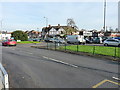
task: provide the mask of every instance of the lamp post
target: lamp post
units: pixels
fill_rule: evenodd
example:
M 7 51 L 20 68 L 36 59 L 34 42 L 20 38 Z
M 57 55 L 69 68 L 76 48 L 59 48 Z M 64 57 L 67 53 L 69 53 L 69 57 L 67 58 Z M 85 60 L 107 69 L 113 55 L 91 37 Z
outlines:
M 2 39 L 2 32 L 3 20 L 1 20 L 0 23 L 1 31 L 0 29 L 1 33 L 1 41 Z
M 2 29 L 2 24 L 3 20 L 0 21 L 1 25 L 1 31 Z
M 46 19 L 46 28 L 47 30 L 48 22 L 48 18 L 47 17 L 43 17 Z M 49 32 L 50 31 L 46 31 L 48 32 L 47 39 L 48 41 Z M 47 50 L 48 48 L 48 42 L 47 43 Z
M 47 17 L 43 17 L 46 19 L 46 28 L 48 25 L 48 18 Z
M 106 0 L 104 0 L 104 28 L 103 26 L 105 32 L 106 30 Z
M 46 19 L 46 29 L 48 25 L 48 18 L 47 17 L 43 17 Z M 48 34 L 49 36 L 49 32 L 48 30 Z

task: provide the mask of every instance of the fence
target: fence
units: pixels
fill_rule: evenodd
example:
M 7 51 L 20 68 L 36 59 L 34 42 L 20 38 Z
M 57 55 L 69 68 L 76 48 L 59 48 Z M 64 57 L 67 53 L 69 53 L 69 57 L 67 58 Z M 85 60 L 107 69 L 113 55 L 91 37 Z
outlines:
M 0 73 L 1 77 L 1 81 L 4 87 L 2 87 L 6 90 L 9 90 L 9 86 L 8 75 L 6 71 L 0 62 L 0 69 L 1 75 Z
M 86 45 L 82 45 L 68 44 L 53 43 L 47 43 L 47 47 L 45 48 L 50 49 L 58 50 L 67 51 L 78 52 L 82 52 L 89 53 L 95 55 L 100 55 L 111 56 L 116 58 L 120 58 L 120 47 L 116 47 L 104 46 L 97 46 L 93 45 L 95 46 Z

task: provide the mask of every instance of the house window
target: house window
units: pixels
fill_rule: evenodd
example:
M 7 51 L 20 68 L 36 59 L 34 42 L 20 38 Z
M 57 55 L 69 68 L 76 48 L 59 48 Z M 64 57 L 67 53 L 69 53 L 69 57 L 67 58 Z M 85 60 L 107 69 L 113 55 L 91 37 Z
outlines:
M 63 31 L 61 31 L 61 34 L 63 34 Z

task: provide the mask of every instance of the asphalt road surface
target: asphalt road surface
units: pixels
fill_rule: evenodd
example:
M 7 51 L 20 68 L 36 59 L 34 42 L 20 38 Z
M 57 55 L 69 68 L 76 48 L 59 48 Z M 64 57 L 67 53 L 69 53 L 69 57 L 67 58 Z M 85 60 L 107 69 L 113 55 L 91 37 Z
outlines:
M 40 49 L 33 48 L 29 47 L 33 44 L 21 44 L 14 47 L 2 47 L 2 62 L 6 69 L 9 75 L 9 80 L 11 89 L 12 88 L 118 88 L 119 84 L 117 79 L 116 81 L 113 77 L 118 77 L 119 72 L 118 71 L 118 63 L 116 62 L 104 59 L 105 60 L 98 59 L 96 58 L 71 54 L 55 51 Z

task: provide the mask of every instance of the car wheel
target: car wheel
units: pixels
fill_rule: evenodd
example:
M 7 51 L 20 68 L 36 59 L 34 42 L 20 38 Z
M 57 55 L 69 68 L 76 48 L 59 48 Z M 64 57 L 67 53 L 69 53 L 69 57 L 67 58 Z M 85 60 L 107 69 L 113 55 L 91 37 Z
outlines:
M 106 44 L 105 42 L 104 46 L 108 46 L 107 42 Z
M 81 45 L 83 43 L 79 42 L 78 44 Z
M 5 45 L 9 47 L 12 45 Z
M 82 44 L 85 45 L 85 43 Z
M 117 46 L 120 47 L 120 44 Z

